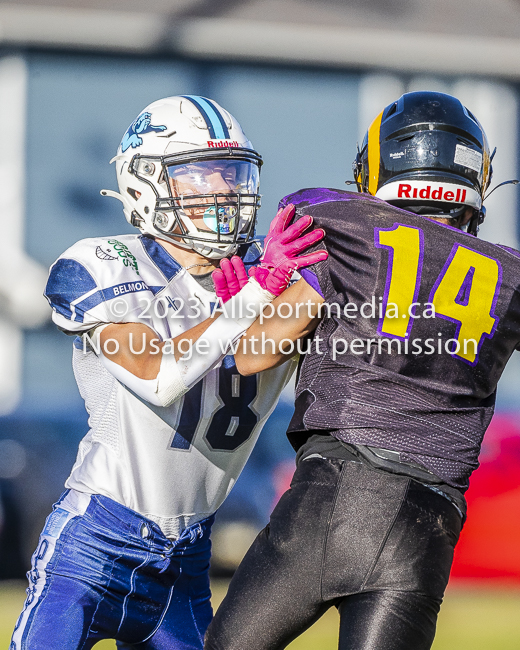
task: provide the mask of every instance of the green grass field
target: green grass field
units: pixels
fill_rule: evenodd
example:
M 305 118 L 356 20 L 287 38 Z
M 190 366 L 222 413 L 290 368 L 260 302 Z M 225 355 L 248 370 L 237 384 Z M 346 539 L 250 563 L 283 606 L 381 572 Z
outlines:
M 520 646 L 520 589 L 476 588 L 451 587 L 448 591 L 440 616 L 434 650 L 518 650 Z M 336 610 L 331 610 L 303 635 L 289 646 L 290 650 L 336 650 L 338 618 Z M 11 632 L 24 600 L 24 583 L 6 582 L 0 584 L 0 649 L 8 649 Z M 213 585 L 215 607 L 225 594 L 226 582 L 217 581 Z M 96 650 L 115 650 L 115 643 L 111 641 L 104 641 L 96 644 Z M 51 641 L 48 648 L 52 648 Z

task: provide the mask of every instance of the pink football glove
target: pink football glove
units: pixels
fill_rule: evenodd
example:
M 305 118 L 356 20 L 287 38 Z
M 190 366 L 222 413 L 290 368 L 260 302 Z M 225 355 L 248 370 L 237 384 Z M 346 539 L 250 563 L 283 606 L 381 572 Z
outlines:
M 295 270 L 326 259 L 329 255 L 324 249 L 298 258 L 296 254 L 304 250 L 323 238 L 325 234 L 322 229 L 316 229 L 305 235 L 301 234 L 312 224 L 312 217 L 307 215 L 303 217 L 291 226 L 286 227 L 296 211 L 291 203 L 283 209 L 279 210 L 269 229 L 260 266 L 251 268 L 249 273 L 262 287 L 276 296 L 280 295 L 287 286 Z M 223 258 L 220 263 L 220 269 L 216 269 L 212 274 L 217 296 L 225 303 L 242 289 L 249 280 L 242 260 L 237 256 L 233 256 L 230 260 Z
M 313 220 L 311 216 L 305 215 L 295 223 L 287 227 L 295 212 L 294 204 L 289 204 L 284 209 L 280 209 L 271 223 L 268 234 L 265 240 L 264 250 L 260 265 L 251 269 L 249 273 L 262 287 L 276 296 L 280 295 L 286 288 L 295 270 L 325 260 L 328 256 L 327 251 L 323 250 L 300 256 L 296 255 L 324 238 L 325 234 L 324 229 L 316 229 L 304 235 L 302 233 L 311 225 Z
M 238 256 L 234 256 L 229 260 L 225 258 L 220 261 L 220 268 L 213 271 L 212 276 L 217 297 L 224 303 L 239 292 L 248 282 L 248 276 L 242 260 Z

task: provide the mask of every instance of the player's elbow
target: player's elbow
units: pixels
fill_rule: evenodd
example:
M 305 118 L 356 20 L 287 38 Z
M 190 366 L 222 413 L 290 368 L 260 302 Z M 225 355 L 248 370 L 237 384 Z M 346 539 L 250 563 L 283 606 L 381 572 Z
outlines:
M 267 363 L 262 363 L 262 359 L 259 355 L 247 354 L 245 355 L 235 355 L 235 361 L 238 372 L 243 376 L 251 376 L 268 368 Z

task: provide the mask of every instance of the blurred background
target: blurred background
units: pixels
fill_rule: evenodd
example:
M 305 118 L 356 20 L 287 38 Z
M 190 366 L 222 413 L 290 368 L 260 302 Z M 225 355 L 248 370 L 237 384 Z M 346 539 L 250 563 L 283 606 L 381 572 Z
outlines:
M 213 98 L 235 115 L 265 161 L 262 173 L 262 206 L 257 232 L 264 235 L 281 196 L 305 186 L 345 187 L 344 181 L 352 178 L 351 162 L 369 124 L 385 105 L 409 90 L 439 90 L 456 95 L 479 117 L 496 152 L 493 185 L 519 175 L 520 55 L 520 3 L 515 0 L 253 0 L 18 0 L 0 4 L 0 272 L 0 581 L 0 604 L 15 603 L 5 626 L 11 628 L 23 600 L 22 580 L 50 505 L 58 498 L 75 457 L 78 442 L 87 430 L 87 416 L 71 370 L 71 341 L 50 323 L 50 311 L 42 295 L 48 268 L 62 251 L 81 238 L 130 232 L 118 202 L 99 196 L 100 188 L 116 189 L 115 174 L 109 162 L 129 124 L 149 102 L 168 95 L 197 94 Z M 500 384 L 497 412 L 484 441 L 480 470 L 473 476 L 468 496 L 470 516 L 459 545 L 436 648 L 520 648 L 520 396 L 520 359 L 513 358 Z M 219 514 L 215 528 L 213 574 L 215 579 L 229 577 L 257 531 L 266 523 L 274 503 L 288 485 L 294 468 L 294 455 L 284 435 L 293 408 L 291 387 L 268 423 L 246 469 Z M 517 248 L 520 234 L 517 188 L 508 185 L 490 196 L 481 237 Z M 308 648 L 335 648 L 337 634 L 333 623 L 330 640 L 321 627 Z

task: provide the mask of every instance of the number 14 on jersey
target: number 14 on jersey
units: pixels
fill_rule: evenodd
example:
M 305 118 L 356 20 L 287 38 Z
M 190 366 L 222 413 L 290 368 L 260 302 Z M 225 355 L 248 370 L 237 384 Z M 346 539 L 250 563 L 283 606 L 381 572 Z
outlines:
M 459 243 L 455 243 L 439 275 L 430 291 L 429 302 L 433 305 L 436 316 L 453 322 L 457 325 L 451 354 L 471 364 L 478 362 L 478 353 L 484 338 L 493 336 L 498 322 L 494 309 L 501 285 L 502 269 L 498 261 Z M 424 250 L 424 232 L 419 228 L 397 223 L 390 229 L 374 229 L 375 247 L 388 249 L 389 254 L 384 299 L 384 315 L 380 320 L 378 334 L 404 338 L 409 334 L 413 326 L 413 308 L 420 290 Z M 398 316 L 387 314 L 387 305 L 394 303 Z

